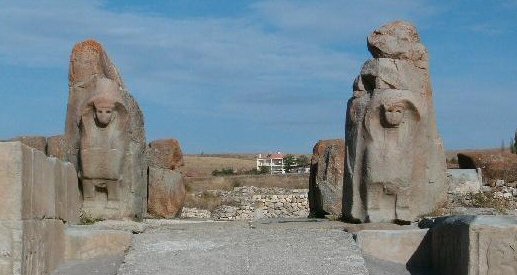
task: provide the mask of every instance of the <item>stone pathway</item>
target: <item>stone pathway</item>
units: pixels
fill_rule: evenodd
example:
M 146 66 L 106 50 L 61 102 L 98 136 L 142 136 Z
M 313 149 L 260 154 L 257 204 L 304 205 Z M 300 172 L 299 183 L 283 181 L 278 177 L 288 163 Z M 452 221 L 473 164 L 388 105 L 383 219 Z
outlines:
M 363 258 L 351 235 L 343 231 L 343 224 L 339 222 L 305 220 L 267 220 L 255 222 L 219 222 L 185 223 L 151 226 L 142 234 L 135 235 L 134 243 L 118 271 L 120 275 L 171 274 L 368 274 Z

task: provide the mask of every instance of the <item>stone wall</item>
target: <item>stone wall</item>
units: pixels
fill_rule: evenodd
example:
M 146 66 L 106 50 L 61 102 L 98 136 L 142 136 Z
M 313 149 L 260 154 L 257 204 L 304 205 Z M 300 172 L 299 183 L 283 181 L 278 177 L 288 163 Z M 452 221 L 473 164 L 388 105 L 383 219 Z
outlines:
M 75 224 L 79 222 L 79 217 L 81 202 L 76 171 L 71 164 L 60 161 L 55 158 L 47 158 L 43 152 L 29 147 L 19 142 L 1 142 L 0 147 L 0 208 L 0 274 L 48 274 L 64 260 L 64 234 L 65 224 Z
M 210 217 L 215 220 L 252 220 L 266 218 L 286 218 L 307 217 L 309 214 L 308 194 L 308 189 L 259 188 L 250 186 L 245 187 L 235 187 L 232 191 L 208 190 L 215 196 L 222 198 L 222 204 L 210 213 Z M 182 218 L 206 218 L 207 214 L 207 210 L 194 209 L 184 208 Z

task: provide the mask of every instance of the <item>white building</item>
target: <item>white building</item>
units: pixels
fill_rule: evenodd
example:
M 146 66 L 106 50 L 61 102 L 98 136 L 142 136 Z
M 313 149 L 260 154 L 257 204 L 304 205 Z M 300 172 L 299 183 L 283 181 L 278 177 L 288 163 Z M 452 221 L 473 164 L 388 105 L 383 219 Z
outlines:
M 268 170 L 269 168 L 271 174 L 285 174 L 284 163 L 283 159 L 284 155 L 280 152 L 276 152 L 278 153 L 268 154 L 259 154 L 256 160 L 257 162 L 257 171 L 260 171 L 261 167 L 268 167 Z

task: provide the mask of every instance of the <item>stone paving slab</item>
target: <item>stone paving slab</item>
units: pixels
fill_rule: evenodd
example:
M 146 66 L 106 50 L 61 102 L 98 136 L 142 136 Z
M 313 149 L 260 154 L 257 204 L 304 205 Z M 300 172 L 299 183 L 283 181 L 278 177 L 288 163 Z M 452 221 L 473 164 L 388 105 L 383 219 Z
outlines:
M 317 220 L 305 220 L 271 220 L 252 222 L 220 222 L 173 224 L 148 229 L 145 233 L 135 235 L 133 246 L 126 257 L 118 272 L 123 275 L 136 274 L 293 274 L 368 274 L 364 260 L 350 233 L 343 232 L 343 223 Z

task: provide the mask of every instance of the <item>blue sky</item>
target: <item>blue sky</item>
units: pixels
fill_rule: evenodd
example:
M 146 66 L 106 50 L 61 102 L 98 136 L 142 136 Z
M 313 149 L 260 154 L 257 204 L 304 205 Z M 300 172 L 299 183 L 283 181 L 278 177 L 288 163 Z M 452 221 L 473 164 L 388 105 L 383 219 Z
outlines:
M 68 71 L 69 55 L 74 44 L 90 37 L 101 42 L 119 68 L 126 83 L 144 111 L 148 140 L 172 137 L 179 139 L 185 152 L 194 153 L 281 151 L 301 153 L 310 152 L 318 139 L 343 138 L 346 102 L 352 93 L 352 82 L 363 64 L 370 56 L 366 48 L 366 38 L 375 28 L 394 20 L 407 20 L 415 24 L 431 54 L 431 65 L 438 125 L 447 149 L 499 147 L 503 138 L 507 144 L 517 126 L 517 0 L 471 1 L 387 1 L 377 0 L 355 1 L 125 1 L 6 1 L 0 0 L 0 92 L 2 103 L 0 110 L 0 139 L 23 135 L 55 135 L 63 133 L 68 93 Z

